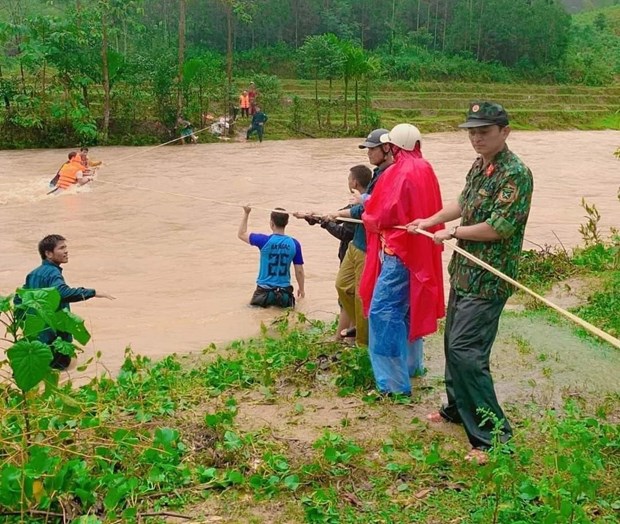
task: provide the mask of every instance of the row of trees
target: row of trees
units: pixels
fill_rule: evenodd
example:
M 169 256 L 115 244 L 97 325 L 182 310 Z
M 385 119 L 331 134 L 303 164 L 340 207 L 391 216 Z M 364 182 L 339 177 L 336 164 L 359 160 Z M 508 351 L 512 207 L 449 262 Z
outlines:
M 363 49 L 385 48 L 388 53 L 393 53 L 395 38 L 415 32 L 421 44 L 428 49 L 453 53 L 468 53 L 480 60 L 496 60 L 508 66 L 526 60 L 532 63 L 552 63 L 562 56 L 566 46 L 570 22 L 570 17 L 560 0 L 229 0 L 201 0 L 187 5 L 188 43 L 192 46 L 209 48 L 224 51 L 229 44 L 227 26 L 232 25 L 233 46 L 238 50 L 246 50 L 283 43 L 295 48 L 301 47 L 308 36 L 331 33 L 342 39 L 357 41 Z M 171 0 L 153 0 L 145 10 L 145 20 L 148 25 L 162 24 L 162 15 L 165 21 L 158 33 L 151 36 L 156 39 L 171 40 L 175 19 L 175 9 L 163 10 L 159 7 L 168 4 Z
M 311 75 L 315 82 L 315 106 L 317 123 L 321 128 L 321 105 L 319 98 L 318 80 L 323 77 L 329 80 L 326 122 L 327 126 L 331 126 L 332 88 L 334 79 L 344 79 L 344 126 L 348 128 L 349 89 L 350 83 L 354 82 L 354 104 L 356 127 L 360 126 L 360 81 L 364 81 L 366 88 L 365 100 L 368 101 L 369 76 L 378 72 L 379 68 L 378 60 L 372 57 L 359 45 L 347 40 L 342 40 L 333 34 L 309 36 L 299 51 L 299 68 L 307 74 Z
M 314 110 L 318 126 L 331 126 L 332 81 L 344 79 L 344 126 L 349 126 L 350 110 L 354 111 L 356 126 L 360 126 L 361 101 L 368 101 L 369 79 L 511 81 L 519 74 L 514 71 L 537 71 L 547 79 L 603 84 L 620 72 L 620 44 L 604 19 L 592 25 L 571 25 L 570 18 L 557 0 L 148 0 L 57 0 L 45 3 L 35 0 L 7 0 L 8 8 L 0 11 L 0 98 L 4 107 L 5 134 L 21 129 L 47 133 L 48 142 L 57 142 L 52 135 L 55 122 L 59 139 L 69 132 L 86 141 L 136 133 L 136 128 L 159 137 L 171 131 L 179 114 L 195 118 L 215 107 L 223 112 L 239 93 L 234 76 L 252 77 L 258 82 L 266 102 L 278 102 L 279 84 L 273 75 L 308 78 L 315 80 Z M 319 101 L 318 79 L 329 79 L 328 103 Z
M 103 93 L 102 129 L 103 138 L 107 139 L 110 121 L 112 87 L 122 76 L 125 81 L 139 84 L 143 79 L 136 78 L 127 67 L 127 57 L 120 52 L 120 45 L 112 46 L 109 39 L 118 37 L 121 27 L 126 33 L 136 26 L 135 17 L 139 12 L 139 1 L 113 0 L 93 0 L 87 5 L 79 0 L 67 6 L 65 16 L 27 15 L 19 0 L 11 0 L 11 20 L 0 25 L 0 43 L 5 51 L 0 58 L 0 95 L 13 122 L 24 127 L 36 128 L 42 125 L 42 118 L 48 114 L 54 117 L 70 118 L 77 132 L 84 137 L 96 136 L 97 130 L 90 114 L 92 86 L 101 86 Z M 3 71 L 7 71 L 13 75 L 8 78 Z M 81 103 L 73 103 L 79 97 Z

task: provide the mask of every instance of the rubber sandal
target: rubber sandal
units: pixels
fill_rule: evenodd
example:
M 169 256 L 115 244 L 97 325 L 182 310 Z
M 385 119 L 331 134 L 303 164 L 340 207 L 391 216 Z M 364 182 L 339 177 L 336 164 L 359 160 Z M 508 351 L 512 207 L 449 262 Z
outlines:
M 479 465 L 485 465 L 489 460 L 488 452 L 477 448 L 473 448 L 465 455 L 464 459 L 468 462 L 473 463 Z
M 433 412 L 427 415 L 426 418 L 429 422 L 436 423 L 440 423 L 447 422 L 447 420 L 437 411 L 438 412 Z
M 344 338 L 352 338 L 356 336 L 356 329 L 354 326 L 353 328 L 343 329 L 340 333 L 341 337 Z

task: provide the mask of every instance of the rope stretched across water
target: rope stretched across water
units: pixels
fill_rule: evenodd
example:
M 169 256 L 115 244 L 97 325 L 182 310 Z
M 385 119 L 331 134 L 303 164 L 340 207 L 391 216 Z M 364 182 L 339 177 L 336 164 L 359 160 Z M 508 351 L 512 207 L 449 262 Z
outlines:
M 620 340 L 557 305 L 500 271 L 461 248 L 453 241 L 444 241 L 443 244 L 487 270 L 551 308 L 588 331 L 609 343 L 620 350 Z M 114 186 L 153 192 L 158 194 L 175 196 L 181 198 L 186 198 L 233 207 L 244 207 L 243 205 L 199 196 L 180 193 L 118 183 L 113 183 Z M 179 140 L 186 137 L 180 137 L 117 160 L 116 162 L 120 162 L 141 154 L 146 153 Z M 295 212 L 265 208 L 257 206 L 250 206 L 251 208 L 268 212 L 273 212 L 289 214 L 296 214 Z M 360 220 L 339 216 L 336 220 L 354 223 L 364 223 Z M 419 233 L 432 239 L 434 235 L 424 230 L 418 230 Z M 396 229 L 407 229 L 405 225 L 392 227 Z M 200 133 L 210 128 L 206 127 L 194 133 Z M 108 184 L 109 183 L 95 178 L 98 183 Z
M 106 163 L 106 165 L 113 165 L 117 163 L 123 162 L 130 158 L 152 151 L 156 149 L 175 142 L 190 137 L 188 136 L 180 136 L 161 144 L 148 148 L 118 159 L 113 159 L 110 163 Z M 211 128 L 208 126 L 197 131 L 193 131 L 192 134 L 198 134 Z
M 463 256 L 519 289 L 523 291 L 598 337 L 604 340 L 620 350 L 620 340 L 593 325 L 579 317 L 555 304 L 517 281 L 461 248 L 453 241 L 446 241 L 442 243 Z M 154 192 L 161 194 L 193 199 L 233 207 L 245 207 L 244 205 L 197 196 L 130 185 L 114 183 L 108 183 L 115 186 Z M 265 208 L 257 206 L 248 206 L 254 209 L 291 215 L 298 213 L 286 210 Z M 364 223 L 361 220 L 343 217 L 336 217 L 339 221 L 355 223 Z M 423 230 L 416 230 L 421 234 L 433 240 L 433 234 Z M 406 230 L 406 225 L 398 225 L 391 228 Z M 320 217 L 320 215 L 309 215 L 305 213 L 299 213 L 307 216 Z M 97 180 L 98 183 L 109 184 L 105 181 Z

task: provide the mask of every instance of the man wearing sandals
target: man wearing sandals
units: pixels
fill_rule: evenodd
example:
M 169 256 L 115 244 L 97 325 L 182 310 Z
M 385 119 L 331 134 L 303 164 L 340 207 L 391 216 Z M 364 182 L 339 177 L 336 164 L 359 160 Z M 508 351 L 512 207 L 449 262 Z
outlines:
M 341 337 L 346 338 L 353 335 L 358 345 L 368 345 L 368 322 L 363 313 L 363 308 L 359 293 L 359 284 L 363 270 L 366 256 L 366 232 L 363 224 L 356 224 L 353 239 L 349 245 L 336 278 L 335 286 L 341 303 L 344 309 L 355 324 L 355 331 L 346 330 L 340 333 Z M 367 197 L 373 192 L 375 186 L 385 170 L 394 162 L 388 144 L 381 144 L 380 137 L 388 132 L 388 129 L 379 128 L 372 131 L 363 143 L 359 145 L 359 149 L 366 149 L 368 157 L 370 163 L 375 166 L 370 183 L 365 193 Z M 364 211 L 364 202 L 359 202 L 350 208 L 338 211 L 328 216 L 330 220 L 335 220 L 339 217 L 361 219 Z
M 417 216 L 430 216 L 442 208 L 442 202 L 438 180 L 430 163 L 423 157 L 421 149 L 421 133 L 412 124 L 400 124 L 379 138 L 389 148 L 394 161 L 377 182 L 373 194 L 365 203 L 363 218 L 367 240 L 367 254 L 359 288 L 359 294 L 369 321 L 369 355 L 378 391 L 383 394 L 411 395 L 411 377 L 424 373 L 422 337 L 437 332 L 438 321 L 445 313 L 443 290 L 442 246 L 436 245 L 427 238 L 408 234 L 402 227 Z M 444 225 L 436 225 L 431 231 L 440 230 Z
M 502 105 L 487 101 L 471 103 L 466 122 L 458 127 L 468 129 L 471 144 L 479 155 L 466 177 L 466 183 L 458 201 L 447 204 L 442 210 L 428 218 L 414 220 L 408 228 L 411 233 L 461 218 L 460 224 L 434 233 L 434 241 L 439 244 L 448 239 L 457 239 L 459 246 L 512 278 L 516 278 L 525 229 L 530 209 L 533 186 L 532 172 L 505 144 L 510 131 L 508 117 Z M 446 361 L 445 376 L 448 403 L 437 412 L 429 415 L 428 419 L 433 422 L 445 421 L 463 424 L 472 448 L 465 458 L 469 461 L 487 462 L 486 452 L 493 446 L 494 418 L 500 423 L 500 441 L 505 442 L 512 436 L 512 430 L 497 399 L 489 367 L 490 353 L 497 331 L 499 318 L 507 300 L 513 291 L 512 286 L 455 252 L 449 266 L 451 286 L 447 312 L 444 341 Z

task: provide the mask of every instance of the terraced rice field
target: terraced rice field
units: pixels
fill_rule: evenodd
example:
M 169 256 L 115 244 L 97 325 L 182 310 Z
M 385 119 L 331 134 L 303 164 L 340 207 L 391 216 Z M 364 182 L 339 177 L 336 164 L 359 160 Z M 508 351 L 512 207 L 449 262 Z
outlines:
M 413 121 L 423 131 L 443 131 L 451 129 L 461 121 L 470 101 L 478 99 L 492 99 L 504 104 L 512 118 L 513 127 L 519 129 L 555 129 L 559 128 L 594 129 L 620 129 L 620 84 L 598 88 L 575 86 L 510 85 L 496 84 L 428 83 L 396 82 L 371 85 L 370 90 L 371 108 L 378 113 L 382 125 L 388 127 L 402 121 Z M 279 108 L 270 110 L 270 121 L 274 127 L 288 124 L 291 118 L 292 99 L 295 95 L 301 100 L 306 124 L 311 128 L 316 126 L 314 115 L 315 86 L 313 81 L 295 80 L 283 80 L 282 84 L 285 102 Z M 331 128 L 343 127 L 344 87 L 343 82 L 333 82 Z M 329 96 L 329 86 L 327 81 L 320 81 L 319 88 L 322 118 L 326 115 Z M 353 87 L 349 85 L 349 127 L 355 127 Z M 365 87 L 360 86 L 360 107 L 364 106 Z

